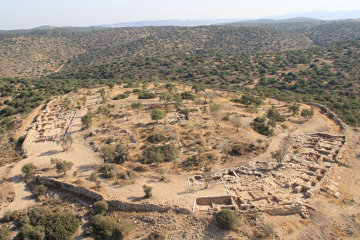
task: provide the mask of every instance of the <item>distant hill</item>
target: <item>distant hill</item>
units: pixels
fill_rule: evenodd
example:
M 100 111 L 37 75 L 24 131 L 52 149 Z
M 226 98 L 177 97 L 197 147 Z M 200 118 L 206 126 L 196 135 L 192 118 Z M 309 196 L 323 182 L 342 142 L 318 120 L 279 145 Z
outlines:
M 291 30 L 303 28 L 307 27 L 311 27 L 326 23 L 326 22 L 327 21 L 310 18 L 299 17 L 295 18 L 285 19 L 266 19 L 248 20 L 229 23 L 223 24 L 226 25 L 230 26 L 251 27 L 257 27 L 273 29 L 280 30 Z
M 91 73 L 94 66 L 105 66 L 109 64 L 120 64 L 126 62 L 136 65 L 143 64 L 151 68 L 151 64 L 142 59 L 154 58 L 165 59 L 160 65 L 160 69 L 170 64 L 167 59 L 187 56 L 191 58 L 200 55 L 223 56 L 236 54 L 240 56 L 246 55 L 303 49 L 319 46 L 325 46 L 333 43 L 355 39 L 360 37 L 360 22 L 355 20 L 347 21 L 323 21 L 312 19 L 297 18 L 285 20 L 267 20 L 248 21 L 226 25 L 217 25 L 194 27 L 143 27 L 111 28 L 99 27 L 77 28 L 70 27 L 60 28 L 55 28 L 47 26 L 35 29 L 28 30 L 6 31 L 0 32 L 0 76 L 21 77 L 30 77 L 47 76 L 54 73 L 59 77 L 74 77 L 85 78 L 100 75 Z M 110 68 L 106 67 L 110 70 L 100 70 L 106 74 L 100 76 L 107 78 L 115 76 Z M 81 69 L 81 74 L 72 74 Z
M 356 19 L 360 18 L 360 10 L 352 10 L 350 11 L 332 11 L 334 12 L 328 11 L 318 11 L 308 12 L 296 13 L 292 13 L 281 15 L 274 15 L 266 17 L 268 19 L 278 19 L 276 20 L 283 19 L 288 19 L 301 17 L 306 18 L 310 18 L 322 20 L 330 20 L 351 19 Z
M 114 24 L 101 25 L 101 27 L 108 27 L 112 28 L 125 27 L 134 27 L 165 26 L 185 26 L 189 27 L 207 25 L 214 25 L 227 23 L 232 22 L 238 21 L 241 19 L 224 19 L 192 20 L 179 20 L 173 19 L 175 20 L 168 20 L 146 21 L 126 22 L 122 22 Z

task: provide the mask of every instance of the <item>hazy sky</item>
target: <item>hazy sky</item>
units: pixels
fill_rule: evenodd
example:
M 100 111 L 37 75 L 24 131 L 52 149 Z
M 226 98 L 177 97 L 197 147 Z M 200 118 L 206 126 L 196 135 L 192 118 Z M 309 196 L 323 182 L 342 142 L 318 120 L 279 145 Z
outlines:
M 182 19 L 207 19 L 230 18 L 256 18 L 293 12 L 305 12 L 319 10 L 333 11 L 344 10 L 353 10 L 360 9 L 360 0 L 282 0 L 169 0 L 0 0 L 0 29 L 13 29 L 37 27 L 42 25 L 63 26 L 84 26 L 114 23 L 128 21 L 153 20 Z

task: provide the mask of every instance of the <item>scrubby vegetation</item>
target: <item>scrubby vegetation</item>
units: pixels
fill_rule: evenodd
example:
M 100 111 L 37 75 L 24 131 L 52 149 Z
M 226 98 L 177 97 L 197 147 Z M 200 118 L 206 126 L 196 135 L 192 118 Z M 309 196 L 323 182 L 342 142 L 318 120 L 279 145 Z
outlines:
M 31 239 L 42 240 L 66 240 L 71 239 L 72 236 L 79 227 L 79 222 L 77 218 L 71 213 L 67 212 L 57 213 L 53 213 L 43 208 L 34 208 L 29 211 L 26 215 L 22 215 L 22 222 L 17 221 L 21 226 L 19 235 L 22 239 L 26 239 L 33 240 Z M 15 219 L 11 219 L 11 221 L 15 221 Z
M 142 162 L 147 164 L 154 163 L 168 162 L 173 161 L 176 159 L 177 150 L 175 146 L 171 145 L 165 145 L 161 146 L 152 146 L 147 149 L 143 151 L 141 160 Z
M 216 220 L 218 224 L 219 227 L 225 230 L 234 230 L 239 225 L 239 221 L 238 218 L 234 212 L 230 210 L 223 210 L 216 214 Z

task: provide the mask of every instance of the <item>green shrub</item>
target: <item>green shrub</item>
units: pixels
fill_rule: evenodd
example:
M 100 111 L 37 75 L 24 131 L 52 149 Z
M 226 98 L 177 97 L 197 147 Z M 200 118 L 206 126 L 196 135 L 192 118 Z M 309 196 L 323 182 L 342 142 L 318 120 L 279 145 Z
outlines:
M 84 129 L 88 129 L 91 125 L 92 124 L 92 120 L 93 114 L 89 111 L 82 117 L 81 118 L 81 122 Z
M 185 160 L 182 164 L 184 168 L 187 168 L 193 166 L 199 166 L 203 160 L 200 156 L 201 155 L 194 155 L 190 157 Z
M 117 164 L 120 164 L 128 160 L 128 154 L 127 152 L 121 144 L 117 144 L 116 146 L 111 146 L 107 145 L 101 148 L 103 149 L 101 149 L 103 160 L 104 158 L 104 162 L 113 162 Z
M 157 162 L 157 163 L 164 162 L 168 162 L 172 161 L 176 159 L 177 151 L 176 147 L 173 145 L 164 145 L 162 146 L 152 146 L 149 148 L 143 151 L 142 158 L 142 162 L 146 164 L 154 163 Z
M 216 215 L 216 220 L 219 227 L 225 230 L 234 230 L 239 224 L 238 218 L 233 211 L 226 209 L 221 211 Z
M 152 120 L 156 120 L 158 122 L 166 116 L 166 112 L 160 109 L 155 108 L 155 110 L 154 108 L 151 114 L 151 118 Z
M 0 240 L 7 240 L 10 233 L 10 230 L 6 227 L 1 227 L 0 230 Z
M 44 196 L 46 194 L 47 188 L 46 186 L 42 185 L 38 185 L 34 187 L 33 191 L 32 191 L 35 196 Z
M 289 107 L 289 108 L 293 115 L 294 116 L 298 114 L 300 110 L 300 105 L 296 104 L 294 104 Z
M 266 120 L 265 117 L 259 117 L 255 118 L 252 124 L 253 124 L 253 129 L 257 132 L 261 134 L 269 137 L 274 135 L 274 133 L 272 129 L 270 129 L 270 126 L 265 124 Z
M 141 99 L 152 99 L 157 97 L 158 96 L 154 93 L 146 92 L 143 91 L 139 93 L 138 98 Z
M 114 165 L 110 164 L 103 164 L 100 168 L 100 172 L 102 173 L 105 178 L 111 178 L 115 177 L 116 173 L 116 171 L 114 170 L 116 170 Z
M 148 142 L 153 143 L 158 143 L 162 142 L 166 140 L 166 137 L 164 135 L 160 134 L 152 134 L 154 135 L 150 135 L 147 139 Z
M 310 118 L 314 115 L 314 111 L 312 107 L 310 110 L 306 109 L 303 109 L 301 112 L 301 116 L 305 117 Z
M 143 190 L 145 194 L 145 198 L 151 198 L 152 196 L 152 192 L 153 188 L 151 186 L 143 185 Z
M 50 213 L 46 218 L 45 229 L 46 239 L 57 240 L 66 240 L 71 238 L 71 237 L 79 227 L 79 222 L 77 218 L 71 213 Z
M 185 100 L 185 99 L 188 100 L 195 100 L 196 96 L 195 98 L 195 94 L 194 96 L 191 92 L 185 92 L 181 93 L 181 98 Z
M 2 221 L 7 222 L 18 221 L 18 220 L 21 216 L 21 214 L 17 211 L 7 211 L 4 215 L 2 219 Z
M 107 217 L 101 216 L 102 215 L 97 215 L 92 218 L 91 223 L 93 231 L 93 233 L 96 237 L 96 239 L 103 240 L 122 240 L 124 236 L 123 237 L 122 229 L 120 224 Z
M 21 228 L 20 233 L 22 239 L 27 240 L 44 240 L 45 238 L 45 231 L 44 226 L 38 226 L 34 227 L 28 224 L 26 224 Z
M 34 226 L 41 225 L 45 225 L 46 221 L 46 216 L 50 213 L 45 209 L 40 207 L 38 208 L 34 208 L 29 211 L 28 214 L 30 220 L 30 224 Z
M 281 116 L 279 112 L 274 108 L 272 108 L 268 110 L 267 114 L 267 118 L 273 121 L 278 122 L 284 122 L 285 120 L 285 118 Z
M 112 162 L 114 160 L 115 156 L 115 147 L 116 146 L 106 145 L 101 148 L 101 155 L 105 163 L 106 162 Z
M 115 148 L 115 156 L 113 160 L 116 164 L 120 164 L 128 160 L 128 154 L 126 150 L 122 145 L 123 144 L 117 144 Z
M 55 164 L 55 167 L 58 174 L 62 174 L 64 175 L 72 168 L 73 164 L 71 161 L 69 161 L 58 159 L 52 158 L 51 161 L 52 164 Z
M 231 101 L 241 103 L 248 106 L 252 105 L 259 106 L 261 105 L 262 101 L 260 98 L 250 95 L 249 95 L 243 94 L 245 95 L 242 95 L 241 99 L 234 99 Z
M 93 207 L 95 214 L 105 214 L 108 210 L 108 203 L 105 201 L 99 201 L 94 203 Z
M 93 182 L 95 182 L 97 181 L 97 173 L 96 172 L 92 172 L 88 178 L 86 179 Z
M 32 233 L 35 230 L 39 231 L 40 227 L 45 229 L 45 239 L 50 240 L 67 240 L 71 238 L 71 237 L 79 227 L 79 222 L 77 218 L 71 213 L 67 212 L 56 213 L 52 213 L 47 210 L 43 208 L 36 208 L 30 210 L 28 214 L 30 221 L 31 226 L 36 227 L 32 229 L 27 226 L 26 230 L 28 230 Z
M 233 155 L 234 155 L 238 156 L 243 155 L 247 152 L 247 148 L 245 144 L 241 145 L 234 145 L 232 148 L 230 153 Z
M 120 94 L 116 95 L 113 99 L 113 100 L 117 100 L 124 99 L 128 98 L 130 96 L 127 94 Z
M 33 178 L 37 171 L 37 169 L 35 165 L 31 163 L 29 163 L 25 164 L 22 168 L 22 171 L 24 175 L 25 180 L 29 181 Z

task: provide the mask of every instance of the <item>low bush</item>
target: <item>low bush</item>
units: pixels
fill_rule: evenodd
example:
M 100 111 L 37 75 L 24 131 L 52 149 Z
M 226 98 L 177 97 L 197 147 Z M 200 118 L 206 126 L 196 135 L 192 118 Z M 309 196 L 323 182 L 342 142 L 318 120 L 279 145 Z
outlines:
M 108 210 L 109 206 L 108 208 L 108 203 L 105 201 L 97 201 L 99 202 L 95 202 L 93 206 L 93 211 L 94 209 L 95 214 L 105 214 Z
M 99 215 L 97 215 L 92 218 L 91 223 L 93 231 L 94 236 L 95 235 L 96 239 L 103 240 L 122 240 L 124 237 L 122 230 L 121 225 L 110 218 Z
M 26 181 L 30 181 L 33 178 L 37 171 L 37 169 L 35 165 L 31 163 L 27 163 L 29 164 L 25 164 L 22 168 L 22 171 L 24 175 L 24 177 Z
M 37 208 L 29 210 L 28 216 L 31 224 L 24 229 L 25 233 L 34 234 L 37 236 L 41 236 L 41 232 L 40 229 L 44 229 L 45 235 L 45 239 L 50 240 L 67 240 L 71 238 L 71 237 L 79 227 L 79 222 L 77 218 L 73 214 L 68 212 L 52 213 L 47 210 L 43 208 Z M 36 239 L 41 239 L 40 237 Z
M 310 118 L 314 115 L 314 110 L 312 109 L 308 110 L 310 109 L 303 109 L 301 112 L 301 116 L 305 117 Z
M 267 118 L 275 122 L 284 122 L 285 120 L 285 118 L 281 116 L 279 112 L 274 108 L 272 108 L 268 110 L 267 114 Z
M 45 238 L 45 230 L 44 226 L 38 226 L 34 227 L 28 224 L 25 224 L 22 228 L 21 226 L 20 234 L 23 240 L 44 240 Z
M 152 99 L 157 97 L 158 96 L 154 93 L 146 92 L 140 92 L 138 96 L 139 99 Z
M 46 239 L 59 240 L 66 240 L 71 238 L 71 237 L 79 227 L 79 222 L 77 218 L 71 213 L 50 213 L 46 218 L 45 229 Z
M 226 230 L 234 230 L 239 224 L 238 218 L 233 211 L 226 209 L 227 210 L 223 210 L 218 213 L 217 212 L 216 219 L 217 223 L 220 228 Z
M 6 227 L 1 227 L 0 230 L 0 240 L 4 240 L 8 239 L 9 233 L 10 235 L 10 230 Z
M 149 186 L 145 185 L 143 185 L 143 190 L 145 194 L 145 198 L 151 198 L 152 196 L 152 192 L 153 188 Z
M 127 94 L 120 94 L 116 95 L 113 99 L 113 100 L 117 100 L 124 99 L 128 98 L 130 96 Z
M 47 188 L 46 186 L 42 185 L 38 185 L 34 187 L 33 191 L 32 191 L 34 195 L 38 197 L 40 196 L 44 196 L 46 194 Z
M 162 142 L 166 140 L 166 137 L 164 135 L 160 134 L 152 134 L 154 135 L 150 135 L 147 139 L 148 142 L 153 143 L 158 143 Z
M 112 178 L 116 176 L 116 169 L 114 165 L 110 164 L 103 164 L 100 168 L 99 170 L 105 178 Z
M 176 147 L 173 145 L 164 145 L 162 146 L 152 146 L 149 148 L 143 151 L 142 157 L 141 161 L 146 164 L 155 163 L 165 162 L 169 162 L 174 160 L 176 159 L 177 151 Z
M 182 164 L 182 165 L 184 168 L 188 168 L 192 166 L 199 166 L 203 160 L 200 156 L 201 155 L 194 155 L 190 157 L 185 160 Z
M 255 118 L 252 124 L 253 125 L 253 129 L 257 132 L 261 134 L 269 137 L 274 135 L 274 131 L 270 128 L 270 126 L 266 124 L 266 120 L 265 117 L 258 117 L 256 118 Z
M 191 92 L 185 92 L 181 93 L 181 98 L 185 100 L 195 100 L 196 96 L 195 98 L 195 94 L 194 96 Z

